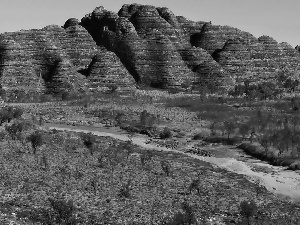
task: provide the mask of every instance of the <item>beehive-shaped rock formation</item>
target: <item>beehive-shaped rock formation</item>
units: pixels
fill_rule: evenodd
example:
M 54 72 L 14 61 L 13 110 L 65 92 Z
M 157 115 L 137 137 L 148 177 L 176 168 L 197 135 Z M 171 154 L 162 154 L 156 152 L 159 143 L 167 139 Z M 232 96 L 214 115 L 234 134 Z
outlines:
M 178 86 L 193 73 L 186 67 L 186 66 L 176 48 L 182 48 L 181 42 L 176 41 L 176 43 L 172 42 L 169 38 L 175 28 L 165 20 L 167 19 L 172 23 L 176 24 L 176 18 L 171 12 L 164 8 L 158 10 L 152 6 L 143 6 L 135 4 L 133 5 L 125 5 L 119 12 L 119 17 L 112 22 L 110 18 L 106 19 L 106 15 L 113 15 L 103 8 L 97 10 L 98 16 L 94 16 L 94 13 L 90 14 L 83 18 L 81 23 L 92 35 L 97 34 L 93 37 L 99 45 L 103 45 L 108 49 L 116 53 L 137 82 L 141 82 L 149 84 L 153 86 L 160 87 Z M 110 25 L 105 21 L 111 21 Z M 102 27 L 103 23 L 107 25 Z M 160 16 L 160 13 L 165 19 Z M 175 25 L 179 27 L 179 24 Z
M 80 21 L 75 18 L 68 19 L 62 27 L 54 25 L 39 29 L 0 34 L 0 68 L 1 86 L 8 90 L 23 90 L 27 92 L 59 92 L 63 90 L 78 89 L 88 87 L 96 89 L 102 89 L 109 83 L 114 83 L 124 89 L 130 86 L 134 87 L 135 82 L 162 88 L 175 87 L 187 82 L 196 84 L 209 86 L 213 89 L 229 86 L 249 80 L 253 82 L 274 81 L 285 70 L 295 79 L 299 79 L 300 61 L 299 47 L 293 48 L 286 43 L 279 44 L 272 38 L 266 35 L 256 38 L 251 34 L 232 27 L 214 25 L 209 22 L 193 22 L 181 16 L 175 16 L 169 8 L 135 4 L 128 4 L 122 6 L 118 13 L 109 11 L 101 6 L 94 9 L 92 13 L 86 15 Z M 111 66 L 107 65 L 110 60 Z
M 128 18 L 129 20 L 134 26 L 138 34 L 144 39 L 148 32 L 157 31 L 162 33 L 174 44 L 177 49 L 181 49 L 188 46 L 190 44 L 184 39 L 184 35 L 182 32 L 181 26 L 176 17 L 171 10 L 165 7 L 159 8 L 154 7 L 156 6 L 147 5 L 143 5 L 134 4 L 130 5 L 124 5 L 118 13 L 118 16 Z
M 237 83 L 242 83 L 246 80 L 256 83 L 262 81 L 267 81 L 276 82 L 279 71 L 288 69 L 292 74 L 296 71 L 299 64 L 299 57 L 296 50 L 285 43 L 279 44 L 272 38 L 267 36 L 263 36 L 257 39 L 252 38 L 248 39 L 244 37 L 232 39 L 227 41 L 222 49 L 215 50 L 212 55 L 217 62 L 227 71 L 233 75 L 233 77 Z
M 126 90 L 131 90 L 135 88 L 135 81 L 121 62 L 115 53 L 108 51 L 102 47 L 98 52 L 96 56 L 94 56 L 88 68 L 88 73 L 87 77 L 89 81 L 89 87 L 93 89 L 100 90 L 107 89 L 111 84 L 116 85 L 119 89 Z
M 191 42 L 193 46 L 200 47 L 206 50 L 211 54 L 213 54 L 216 50 L 221 49 L 222 49 L 225 44 L 229 39 L 242 38 L 250 41 L 255 39 L 252 34 L 239 30 L 239 29 L 227 26 L 221 26 L 213 25 L 210 23 L 205 23 L 202 27 L 202 28 L 200 33 L 195 33 L 191 38 Z

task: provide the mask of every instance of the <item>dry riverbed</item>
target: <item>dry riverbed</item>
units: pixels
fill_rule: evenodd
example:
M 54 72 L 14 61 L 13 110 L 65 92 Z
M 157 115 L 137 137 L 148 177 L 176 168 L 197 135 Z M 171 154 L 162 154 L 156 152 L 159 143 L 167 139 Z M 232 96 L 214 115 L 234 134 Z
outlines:
M 242 154 L 230 146 L 208 146 L 207 149 L 214 153 L 216 157 L 204 157 L 189 153 L 184 153 L 182 150 L 172 149 L 157 146 L 150 143 L 146 144 L 147 138 L 142 135 L 138 135 L 132 138 L 133 143 L 143 148 L 148 149 L 162 151 L 166 151 L 184 154 L 190 157 L 211 163 L 218 167 L 224 168 L 234 173 L 246 175 L 250 181 L 254 181 L 259 180 L 261 185 L 265 186 L 267 190 L 285 199 L 289 199 L 295 202 L 300 202 L 300 176 L 299 172 L 291 171 L 286 171 L 285 168 L 269 165 L 258 160 L 256 162 L 246 161 L 245 160 L 241 161 L 239 159 Z M 92 133 L 99 136 L 108 136 L 125 141 L 129 139 L 125 132 L 113 127 L 105 128 L 107 127 L 70 126 L 72 125 L 54 124 L 45 124 L 45 127 L 52 129 L 63 130 L 67 131 Z

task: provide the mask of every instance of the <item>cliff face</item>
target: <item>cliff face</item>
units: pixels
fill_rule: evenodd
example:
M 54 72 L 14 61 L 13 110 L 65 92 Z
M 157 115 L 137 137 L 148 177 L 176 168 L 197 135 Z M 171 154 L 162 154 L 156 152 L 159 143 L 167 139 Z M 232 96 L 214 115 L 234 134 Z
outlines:
M 7 91 L 22 90 L 26 92 L 49 92 L 54 93 L 66 90 L 76 90 L 85 88 L 102 89 L 108 85 L 114 84 L 123 89 L 135 88 L 136 82 L 161 88 L 177 87 L 184 83 L 188 83 L 208 87 L 213 91 L 223 88 L 231 87 L 236 83 L 241 83 L 248 79 L 253 82 L 274 81 L 281 71 L 287 71 L 291 74 L 299 74 L 300 55 L 299 48 L 294 48 L 286 43 L 278 43 L 270 37 L 264 36 L 257 38 L 247 32 L 228 26 L 219 26 L 201 21 L 197 22 L 191 21 L 181 16 L 177 16 L 167 8 L 158 8 L 149 5 L 125 4 L 117 13 L 109 11 L 102 7 L 98 7 L 81 19 L 71 18 L 66 21 L 62 27 L 53 25 L 37 30 L 22 31 L 0 34 L 0 68 L 1 84 Z M 294 79 L 299 79 L 298 75 L 294 75 Z

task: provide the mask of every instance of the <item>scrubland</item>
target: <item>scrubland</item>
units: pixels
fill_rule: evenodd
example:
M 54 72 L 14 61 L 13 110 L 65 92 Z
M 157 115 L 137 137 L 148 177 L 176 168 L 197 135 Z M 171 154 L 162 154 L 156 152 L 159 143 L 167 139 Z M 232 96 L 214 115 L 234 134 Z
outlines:
M 209 157 L 214 153 L 201 151 L 201 145 L 226 145 L 238 146 L 250 154 L 276 165 L 288 166 L 297 171 L 299 156 L 299 137 L 298 111 L 296 103 L 291 97 L 284 97 L 279 100 L 246 100 L 240 97 L 208 95 L 171 93 L 155 90 L 139 91 L 132 93 L 117 93 L 87 94 L 83 96 L 64 96 L 61 100 L 48 98 L 46 103 L 8 103 L 1 111 L 1 200 L 1 224 L 8 224 L 299 224 L 300 205 L 282 198 L 268 191 L 261 185 L 251 182 L 244 176 L 213 166 L 209 163 L 179 154 L 146 150 L 130 142 L 130 137 L 139 134 L 147 135 L 149 143 L 185 151 L 190 142 L 199 147 L 194 153 Z M 117 127 L 128 134 L 128 142 L 121 141 L 107 137 L 100 137 L 90 134 L 51 130 L 46 129 L 45 124 L 60 124 L 67 124 L 106 128 Z

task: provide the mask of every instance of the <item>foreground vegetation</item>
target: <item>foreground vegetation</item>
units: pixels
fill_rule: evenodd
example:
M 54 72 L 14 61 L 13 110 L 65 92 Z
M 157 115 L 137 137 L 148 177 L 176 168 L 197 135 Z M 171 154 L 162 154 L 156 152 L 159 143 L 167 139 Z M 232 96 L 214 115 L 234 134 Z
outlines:
M 257 183 L 252 183 L 243 176 L 213 167 L 208 163 L 172 153 L 147 151 L 131 143 L 118 141 L 114 139 L 94 136 L 90 134 L 82 134 L 44 130 L 43 122 L 83 124 L 92 125 L 117 126 L 132 134 L 141 133 L 162 141 L 169 139 L 173 142 L 185 138 L 210 142 L 220 142 L 226 144 L 233 144 L 245 141 L 251 144 L 259 143 L 264 150 L 260 152 L 268 161 L 277 162 L 293 153 L 292 159 L 296 160 L 298 156 L 298 131 L 296 103 L 287 98 L 279 101 L 248 101 L 237 98 L 213 96 L 205 97 L 197 95 L 182 96 L 168 93 L 155 97 L 145 94 L 135 95 L 111 93 L 104 95 L 87 95 L 77 98 L 68 96 L 62 101 L 49 104 L 25 105 L 20 108 L 6 107 L 1 110 L 1 155 L 0 159 L 1 171 L 1 223 L 8 224 L 14 220 L 18 224 L 223 224 L 248 224 L 299 224 L 299 204 L 288 202 L 268 192 Z

